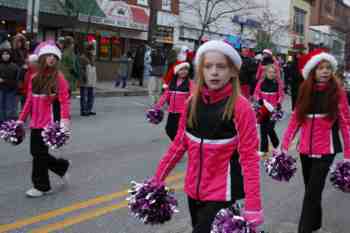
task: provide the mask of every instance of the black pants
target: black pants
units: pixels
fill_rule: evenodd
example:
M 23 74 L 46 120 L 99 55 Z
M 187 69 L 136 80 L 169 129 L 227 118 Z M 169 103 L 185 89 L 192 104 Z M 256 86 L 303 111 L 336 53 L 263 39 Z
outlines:
M 226 202 L 202 201 L 198 201 L 188 197 L 188 201 L 189 209 L 191 217 L 192 225 L 193 229 L 192 233 L 210 233 L 211 229 L 212 221 L 213 223 L 214 219 L 217 214 L 221 209 L 231 207 L 234 203 L 234 201 Z
M 58 100 L 54 100 L 52 104 L 53 117 L 55 122 L 59 122 L 60 120 L 60 102 Z
M 48 148 L 43 141 L 41 134 L 42 129 L 32 129 L 31 133 L 30 150 L 33 157 L 32 170 L 32 180 L 34 188 L 35 188 L 41 191 L 47 191 L 51 189 L 50 185 L 49 176 L 49 170 L 60 176 L 64 176 L 68 168 L 69 164 L 68 160 L 62 159 L 58 159 L 54 157 L 48 153 Z
M 268 139 L 269 137 L 271 141 L 274 148 L 277 148 L 279 145 L 279 140 L 274 128 L 275 128 L 275 122 L 270 120 L 266 120 L 260 124 L 260 140 L 261 142 L 260 151 L 264 152 L 268 152 L 268 147 L 269 143 Z
M 91 112 L 92 112 L 93 107 L 94 103 L 94 88 L 92 87 L 80 87 L 80 104 L 81 114 L 87 114 Z
M 180 118 L 180 113 L 169 113 L 165 129 L 168 136 L 171 140 L 172 141 L 173 141 L 177 133 L 179 120 Z
M 310 233 L 319 229 L 322 225 L 322 209 L 321 205 L 322 199 L 322 193 L 324 188 L 327 175 L 330 167 L 336 155 L 332 154 L 330 155 L 324 156 L 321 158 L 312 158 L 305 155 L 300 155 L 301 159 L 302 169 L 305 187 L 305 192 L 302 209 L 300 220 L 299 222 L 298 233 Z

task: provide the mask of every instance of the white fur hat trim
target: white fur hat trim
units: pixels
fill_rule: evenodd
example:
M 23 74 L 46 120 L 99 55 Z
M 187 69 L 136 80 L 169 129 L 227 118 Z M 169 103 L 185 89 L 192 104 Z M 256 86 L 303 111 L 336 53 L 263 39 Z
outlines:
M 321 53 L 316 55 L 311 58 L 305 65 L 302 71 L 302 72 L 304 79 L 307 79 L 310 73 L 320 62 L 324 60 L 330 62 L 331 65 L 333 69 L 333 71 L 336 71 L 337 67 L 337 63 L 336 59 L 332 55 L 328 53 L 323 52 Z
M 58 57 L 60 61 L 62 54 L 59 48 L 56 46 L 48 44 L 49 45 L 46 45 L 41 48 L 40 49 L 38 55 L 40 57 L 44 55 L 51 54 L 52 54 Z
M 198 65 L 203 54 L 209 51 L 218 51 L 229 57 L 235 66 L 240 69 L 240 68 L 242 64 L 242 60 L 239 54 L 232 46 L 225 42 L 220 40 L 212 40 L 207 42 L 206 42 L 201 46 L 199 48 L 196 53 L 195 60 L 195 64 Z

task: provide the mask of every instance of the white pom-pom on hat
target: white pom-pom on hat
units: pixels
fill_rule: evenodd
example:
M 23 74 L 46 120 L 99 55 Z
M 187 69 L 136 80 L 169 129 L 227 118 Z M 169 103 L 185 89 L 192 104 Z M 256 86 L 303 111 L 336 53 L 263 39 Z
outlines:
M 239 54 L 232 46 L 225 42 L 221 40 L 212 40 L 207 42 L 206 42 L 202 45 L 201 45 L 197 51 L 195 58 L 195 64 L 198 65 L 203 54 L 204 54 L 209 51 L 217 51 L 222 53 L 228 57 L 239 70 L 242 64 L 242 60 Z

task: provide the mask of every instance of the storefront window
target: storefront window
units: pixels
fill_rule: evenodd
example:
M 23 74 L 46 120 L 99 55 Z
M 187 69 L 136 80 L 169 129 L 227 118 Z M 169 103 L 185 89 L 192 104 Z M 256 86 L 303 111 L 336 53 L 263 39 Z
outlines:
M 100 37 L 99 53 L 99 59 L 104 60 L 109 60 L 110 58 L 111 46 L 111 42 L 110 37 Z
M 115 60 L 121 57 L 122 55 L 122 42 L 120 38 L 118 37 L 113 37 L 111 38 L 112 50 L 112 60 Z

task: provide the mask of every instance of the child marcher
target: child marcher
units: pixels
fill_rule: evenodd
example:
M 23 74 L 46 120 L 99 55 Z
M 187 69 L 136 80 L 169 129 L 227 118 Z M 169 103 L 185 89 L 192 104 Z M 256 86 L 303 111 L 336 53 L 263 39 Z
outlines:
M 187 194 L 193 229 L 192 233 L 209 233 L 214 219 L 220 209 L 229 207 L 245 196 L 245 207 L 243 213 L 247 221 L 257 226 L 263 223 L 263 215 L 260 192 L 259 158 L 257 154 L 258 142 L 255 114 L 247 100 L 240 95 L 239 78 L 239 71 L 241 64 L 241 58 L 235 49 L 223 41 L 214 40 L 205 43 L 198 49 L 195 60 L 197 80 L 195 89 L 191 97 L 187 102 L 180 119 L 178 133 L 159 164 L 153 179 L 162 182 L 181 159 L 186 151 L 188 152 L 188 162 L 184 189 Z
M 280 109 L 283 101 L 284 95 L 284 88 L 282 80 L 278 78 L 275 72 L 275 68 L 271 65 L 265 67 L 265 72 L 264 76 L 258 83 L 255 90 L 254 97 L 261 105 L 265 104 L 270 105 L 275 109 Z M 260 153 L 262 157 L 266 157 L 269 150 L 269 142 L 268 138 L 270 138 L 274 149 L 278 149 L 279 145 L 279 139 L 275 131 L 275 122 L 270 117 L 263 120 L 260 124 Z
M 304 197 L 298 229 L 298 233 L 305 233 L 318 232 L 322 226 L 322 194 L 329 169 L 337 153 L 342 152 L 341 144 L 338 132 L 340 128 L 342 134 L 344 149 L 344 157 L 350 160 L 350 134 L 349 117 L 350 115 L 347 102 L 346 94 L 334 74 L 337 68 L 337 62 L 333 56 L 321 50 L 315 50 L 302 58 L 303 62 L 302 66 L 303 68 L 302 73 L 305 80 L 301 87 L 295 109 L 292 114 L 287 128 L 284 134 L 282 145 L 282 151 L 287 152 L 297 132 L 300 130 L 300 135 L 298 149 L 300 156 L 305 189 Z
M 159 109 L 163 107 L 163 105 L 167 102 L 169 106 L 168 109 L 168 117 L 166 127 L 166 132 L 170 139 L 174 140 L 178 129 L 178 125 L 181 114 L 184 109 L 186 101 L 190 95 L 190 91 L 193 86 L 193 81 L 189 79 L 189 72 L 190 64 L 186 62 L 177 62 L 174 68 L 174 76 L 171 80 L 168 87 L 166 88 L 157 104 L 154 107 Z
M 41 134 L 44 128 L 53 121 L 52 116 L 52 104 L 55 99 L 60 101 L 61 126 L 68 131 L 70 120 L 70 111 L 69 86 L 63 75 L 58 69 L 58 63 L 61 58 L 61 52 L 56 46 L 48 44 L 41 48 L 38 55 L 39 61 L 38 72 L 32 76 L 28 86 L 28 90 L 25 105 L 18 119 L 18 123 L 23 124 L 29 114 L 31 118 L 30 125 L 31 131 L 30 150 L 33 157 L 32 170 L 32 179 L 33 187 L 26 192 L 26 195 L 30 197 L 40 197 L 50 192 L 51 188 L 49 178 L 49 170 L 57 174 L 66 182 L 67 176 L 67 171 L 70 165 L 69 161 L 62 158 L 58 159 L 49 154 L 48 147 L 44 142 Z
M 5 121 L 12 119 L 16 119 L 17 115 L 17 98 L 16 98 L 19 81 L 18 79 L 19 71 L 18 66 L 12 62 L 12 55 L 10 47 L 5 46 L 0 49 L 0 124 Z

